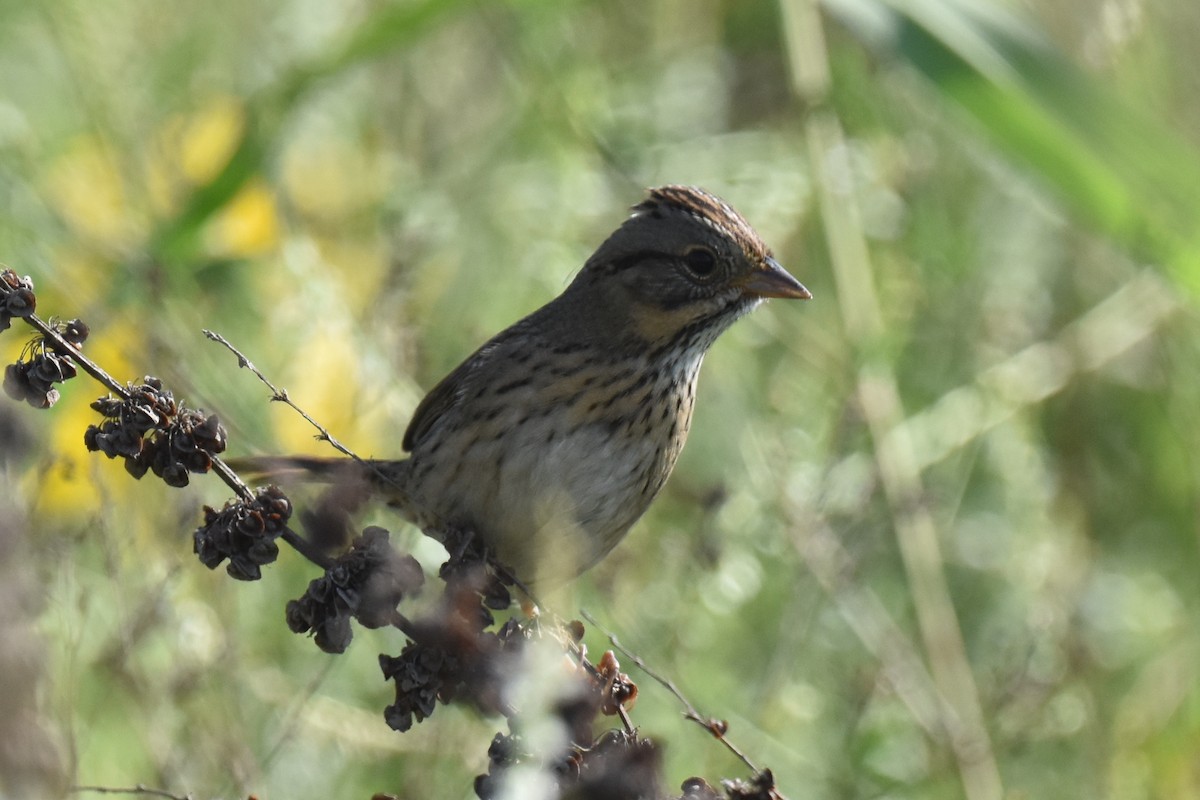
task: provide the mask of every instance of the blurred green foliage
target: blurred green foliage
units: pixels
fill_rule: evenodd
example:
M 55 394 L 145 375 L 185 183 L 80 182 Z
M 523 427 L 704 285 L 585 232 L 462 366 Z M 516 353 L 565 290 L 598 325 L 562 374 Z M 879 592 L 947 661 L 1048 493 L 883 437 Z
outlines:
M 711 714 L 731 720 L 731 737 L 793 797 L 963 797 L 960 767 L 939 723 L 908 575 L 857 392 L 861 359 L 842 321 L 822 220 L 805 128 L 812 108 L 796 98 L 779 6 L 733 0 L 407 2 L 0 2 L 0 260 L 36 280 L 40 312 L 87 320 L 90 353 L 122 380 L 155 373 L 189 402 L 221 414 L 235 452 L 322 452 L 308 429 L 199 333 L 206 326 L 227 335 L 299 403 L 362 455 L 392 455 L 419 396 L 482 340 L 554 295 L 648 185 L 696 182 L 724 196 L 754 224 L 817 299 L 763 308 L 723 337 L 706 363 L 692 439 L 668 488 L 628 541 L 558 605 L 588 608 Z M 897 382 L 921 482 L 999 775 L 1010 797 L 1184 797 L 1200 795 L 1200 582 L 1197 578 L 1200 399 L 1195 304 L 1200 268 L 1200 80 L 1191 65 L 1200 7 L 1183 0 L 1078 0 L 1013 6 L 929 0 L 828 0 L 822 17 L 832 79 L 827 101 L 845 134 L 834 189 L 861 214 L 884 323 L 880 349 Z M 314 574 L 288 556 L 251 586 L 203 570 L 189 553 L 199 505 L 226 499 L 215 479 L 181 492 L 133 481 L 80 446 L 96 390 L 79 379 L 51 413 L 0 405 L 6 512 L 24 534 L 0 617 L 42 668 L 0 675 L 4 690 L 37 698 L 19 730 L 71 784 L 153 785 L 196 796 L 468 797 L 499 721 L 448 708 L 405 736 L 386 730 L 376 653 L 400 651 L 396 635 L 361 632 L 348 655 L 332 659 L 284 628 L 282 608 Z M 667 745 L 667 781 L 741 774 L 741 767 L 636 670 L 642 690 L 634 721 Z M 431 568 L 438 551 L 410 531 L 407 541 Z M 0 335 L 6 363 L 21 350 L 23 331 Z M 0 792 L 22 796 L 11 772 Z

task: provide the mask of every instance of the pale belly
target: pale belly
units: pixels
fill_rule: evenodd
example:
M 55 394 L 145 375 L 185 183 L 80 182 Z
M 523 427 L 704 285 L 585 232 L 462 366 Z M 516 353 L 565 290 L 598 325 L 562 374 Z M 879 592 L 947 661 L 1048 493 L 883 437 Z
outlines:
M 663 463 L 655 442 L 611 433 L 601 425 L 582 428 L 551 443 L 524 447 L 502 471 L 493 508 L 497 513 L 498 550 L 518 552 L 525 549 L 531 534 L 537 542 L 537 560 L 548 562 L 537 571 L 576 574 L 593 565 L 613 548 L 648 507 L 672 465 Z
M 568 579 L 589 568 L 615 547 L 650 504 L 672 470 L 690 428 L 695 379 L 703 353 L 698 348 L 663 364 L 627 368 L 613 376 L 611 365 L 602 364 L 564 376 L 541 374 L 520 388 L 507 388 L 499 381 L 468 394 L 427 435 L 409 460 L 408 513 L 434 536 L 438 526 L 450 525 L 472 531 L 525 582 L 551 582 Z
M 674 445 L 600 425 L 589 425 L 549 438 L 545 425 L 511 429 L 505 435 L 503 459 L 497 445 L 474 444 L 470 456 L 451 474 L 441 475 L 434 469 L 414 488 L 413 499 L 419 507 L 435 516 L 422 521 L 426 524 L 448 523 L 466 528 L 481 536 L 501 561 L 530 583 L 567 579 L 589 568 L 615 547 L 648 506 L 672 468 L 683 441 Z

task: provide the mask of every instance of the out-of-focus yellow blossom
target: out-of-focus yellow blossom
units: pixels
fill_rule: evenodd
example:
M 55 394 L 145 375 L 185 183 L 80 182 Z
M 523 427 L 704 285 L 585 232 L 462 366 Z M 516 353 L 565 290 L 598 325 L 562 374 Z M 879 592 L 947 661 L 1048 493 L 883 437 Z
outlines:
M 136 488 L 118 460 L 107 466 L 96 466 L 108 460 L 100 453 L 88 453 L 83 446 L 84 432 L 90 424 L 98 424 L 102 420 L 89 404 L 104 393 L 91 379 L 82 375 L 60 387 L 62 398 L 54 408 L 47 452 L 55 454 L 55 458 L 33 488 L 37 513 L 45 518 L 56 518 L 65 522 L 78 521 L 101 511 L 101 503 L 105 498 L 128 497 Z M 134 374 L 134 368 L 125 355 L 138 352 L 139 333 L 132 322 L 121 322 L 100 330 L 93 330 L 84 351 L 120 381 Z
M 242 135 L 246 123 L 244 106 L 233 97 L 220 97 L 215 99 L 195 115 L 179 122 L 179 164 L 185 178 L 193 184 L 203 184 L 215 177 L 228 162 Z
M 278 245 L 280 237 L 278 216 L 273 193 L 264 181 L 256 178 L 246 185 L 222 210 L 212 222 L 206 236 L 206 242 L 211 253 L 232 257 L 252 257 L 269 252 Z
M 91 135 L 81 135 L 74 138 L 49 166 L 43 179 L 43 186 L 48 202 L 73 231 L 101 246 L 114 247 L 127 241 L 131 233 L 126 194 L 121 179 L 121 170 L 111 149 L 101 140 Z
M 285 384 L 291 397 L 335 436 L 353 448 L 356 443 L 346 437 L 358 433 L 355 387 L 361 386 L 358 360 L 350 355 L 355 352 L 357 340 L 350 330 L 339 326 L 322 326 L 319 332 L 294 346 L 295 351 L 305 356 L 295 362 L 295 368 L 286 378 Z M 276 436 L 281 452 L 314 452 L 314 428 L 295 413 L 278 413 L 273 416 L 276 427 Z M 323 452 L 333 455 L 327 446 Z

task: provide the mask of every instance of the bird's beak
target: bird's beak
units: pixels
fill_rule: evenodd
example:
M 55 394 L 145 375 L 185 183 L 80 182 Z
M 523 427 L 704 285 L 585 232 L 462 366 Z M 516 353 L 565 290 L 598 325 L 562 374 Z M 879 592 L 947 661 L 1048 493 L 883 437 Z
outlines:
M 812 296 L 808 289 L 786 271 L 774 258 L 767 257 L 761 268 L 754 270 L 741 284 L 742 293 L 746 295 L 767 298 L 810 299 Z

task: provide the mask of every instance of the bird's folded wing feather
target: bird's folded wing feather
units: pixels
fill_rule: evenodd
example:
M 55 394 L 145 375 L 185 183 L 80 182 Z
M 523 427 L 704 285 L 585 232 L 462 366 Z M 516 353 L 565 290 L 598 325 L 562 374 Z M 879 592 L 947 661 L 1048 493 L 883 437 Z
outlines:
M 419 403 L 407 428 L 402 443 L 404 451 L 411 452 L 416 447 L 443 416 L 461 403 L 466 393 L 466 388 L 480 368 L 487 363 L 498 342 L 497 336 L 443 378 Z

